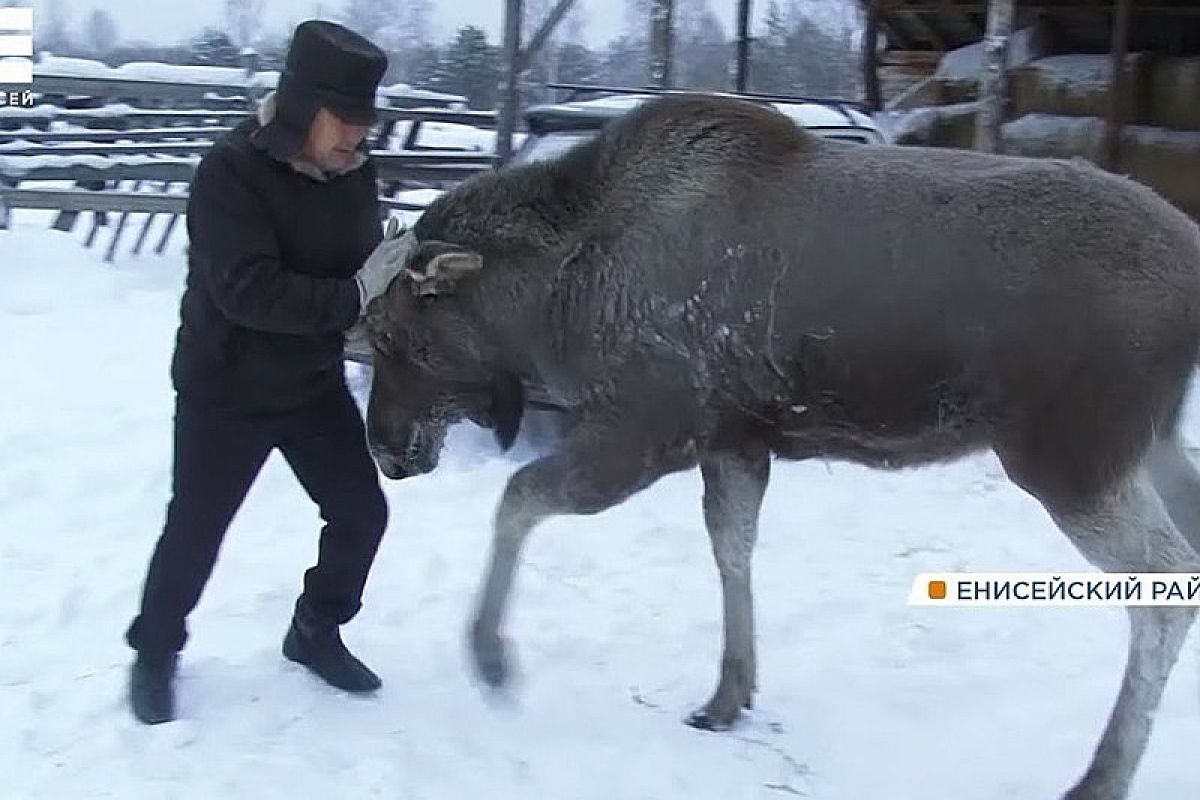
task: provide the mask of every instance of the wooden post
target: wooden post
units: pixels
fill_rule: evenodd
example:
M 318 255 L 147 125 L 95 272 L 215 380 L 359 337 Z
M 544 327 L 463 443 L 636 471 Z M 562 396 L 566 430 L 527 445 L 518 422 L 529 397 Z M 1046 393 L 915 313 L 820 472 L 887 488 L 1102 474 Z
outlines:
M 989 0 L 987 26 L 984 41 L 984 68 L 980 83 L 980 108 L 977 118 L 974 147 L 985 152 L 1003 152 L 1001 129 L 1005 114 L 1007 97 L 1007 66 L 1008 46 L 1013 20 L 1013 0 Z
M 873 112 L 880 112 L 884 106 L 878 71 L 878 56 L 877 52 L 879 29 L 879 0 L 871 0 L 868 5 L 863 34 L 861 61 L 863 73 L 863 84 L 866 107 Z
M 1114 172 L 1119 168 L 1121 151 L 1120 142 L 1122 129 L 1125 122 L 1123 112 L 1128 86 L 1126 66 L 1130 12 L 1131 5 L 1130 0 L 1115 0 L 1114 5 L 1111 56 L 1111 72 L 1108 96 L 1108 112 L 1104 131 L 1102 159 L 1104 168 Z
M 246 86 L 245 96 L 246 108 L 249 113 L 254 113 L 263 94 L 263 87 L 253 84 L 260 65 L 260 57 L 254 49 L 247 47 L 240 52 L 240 58 L 243 69 L 243 76 Z
M 673 84 L 673 60 L 672 56 L 673 32 L 673 16 L 674 0 L 652 0 L 650 27 L 650 45 L 651 49 L 650 68 L 650 80 L 652 85 L 659 88 L 671 88 Z
M 746 92 L 749 78 L 748 74 L 750 62 L 750 43 L 749 24 L 751 8 L 751 0 L 738 0 L 737 15 L 738 13 L 737 24 L 738 31 L 737 38 L 737 54 L 735 80 L 736 92 Z
M 520 98 L 519 82 L 521 71 L 521 55 L 520 42 L 523 0 L 505 0 L 503 46 L 506 79 L 498 119 L 496 154 L 501 165 L 506 162 L 512 154 L 512 138 L 515 131 L 519 114 Z

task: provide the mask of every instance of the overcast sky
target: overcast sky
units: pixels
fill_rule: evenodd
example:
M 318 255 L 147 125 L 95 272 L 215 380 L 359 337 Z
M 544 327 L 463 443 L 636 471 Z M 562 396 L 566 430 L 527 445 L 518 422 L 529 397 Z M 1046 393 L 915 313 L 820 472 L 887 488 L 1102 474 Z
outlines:
M 207 25 L 220 24 L 223 18 L 223 0 L 185 0 L 181 2 L 158 0 L 58 0 L 67 9 L 73 30 L 96 7 L 106 8 L 116 20 L 122 40 L 140 39 L 160 43 L 174 42 L 187 37 Z M 447 40 L 461 25 L 472 24 L 485 28 L 493 42 L 499 43 L 503 0 L 434 0 L 436 36 L 439 41 Z M 618 35 L 622 23 L 623 3 L 619 0 L 575 0 L 584 10 L 587 21 L 586 35 L 591 45 L 603 44 Z M 267 28 L 282 30 L 289 24 L 313 16 L 319 4 L 314 0 L 264 0 Z M 711 0 L 711 7 L 733 35 L 735 0 Z M 36 28 L 38 15 L 48 6 L 50 0 L 17 0 L 16 4 L 34 6 Z M 754 5 L 756 18 L 766 9 L 767 0 L 755 0 Z M 342 6 L 342 0 L 326 0 L 325 7 L 336 8 Z

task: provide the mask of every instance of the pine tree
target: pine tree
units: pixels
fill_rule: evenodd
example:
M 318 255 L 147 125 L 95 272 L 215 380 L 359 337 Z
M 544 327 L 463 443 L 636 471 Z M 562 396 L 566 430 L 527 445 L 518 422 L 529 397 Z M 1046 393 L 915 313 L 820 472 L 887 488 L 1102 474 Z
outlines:
M 466 96 L 471 109 L 492 109 L 496 107 L 498 85 L 501 79 L 501 56 L 499 48 L 490 44 L 483 30 L 475 26 L 466 26 L 459 30 L 454 41 L 448 46 L 442 60 L 447 73 L 447 91 Z
M 557 59 L 558 63 L 558 81 L 564 83 L 572 83 L 595 84 L 601 81 L 600 70 L 601 66 L 600 59 L 593 52 L 583 45 L 578 43 L 568 42 L 559 47 Z

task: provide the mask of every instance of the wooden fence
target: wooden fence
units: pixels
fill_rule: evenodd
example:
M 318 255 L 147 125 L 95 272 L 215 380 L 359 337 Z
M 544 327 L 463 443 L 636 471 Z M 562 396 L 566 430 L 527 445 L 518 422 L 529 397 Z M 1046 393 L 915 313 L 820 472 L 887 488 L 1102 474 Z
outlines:
M 35 74 L 34 89 L 41 102 L 32 108 L 0 107 L 0 227 L 6 227 L 12 209 L 46 209 L 58 211 L 50 225 L 61 230 L 72 230 L 83 213 L 92 213 L 92 225 L 83 242 L 93 246 L 101 229 L 111 227 L 113 234 L 105 256 L 111 262 L 134 214 L 147 215 L 132 250 L 140 253 L 155 220 L 165 219 L 165 227 L 154 249 L 162 253 L 187 206 L 187 186 L 200 158 L 216 139 L 249 113 L 266 87 L 237 83 L 189 82 L 127 78 L 61 76 Z M 452 144 L 422 142 L 422 133 L 440 122 L 495 132 L 496 113 L 462 110 L 451 106 L 463 98 L 422 92 L 383 92 L 370 152 L 379 170 L 381 201 L 387 210 L 420 211 L 432 192 L 419 192 L 424 202 L 411 199 L 410 189 L 442 190 L 496 165 L 495 152 L 463 149 Z M 408 126 L 402 140 L 395 135 L 402 123 Z M 109 215 L 120 215 L 110 227 Z

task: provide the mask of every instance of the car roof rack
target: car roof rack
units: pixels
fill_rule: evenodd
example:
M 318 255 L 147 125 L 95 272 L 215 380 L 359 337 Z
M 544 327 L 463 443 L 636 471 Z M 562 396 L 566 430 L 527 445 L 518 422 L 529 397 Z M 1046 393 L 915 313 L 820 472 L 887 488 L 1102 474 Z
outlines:
M 825 106 L 840 112 L 853 124 L 858 124 L 846 108 L 865 113 L 863 103 L 840 98 L 824 98 L 795 95 L 738 91 L 718 89 L 672 89 L 657 87 L 620 87 L 586 84 L 549 82 L 544 84 L 546 88 L 570 92 L 567 98 L 561 102 L 570 102 L 581 99 L 581 95 L 596 94 L 624 94 L 628 95 L 647 94 L 674 94 L 694 92 L 708 92 L 764 102 L 805 103 Z

